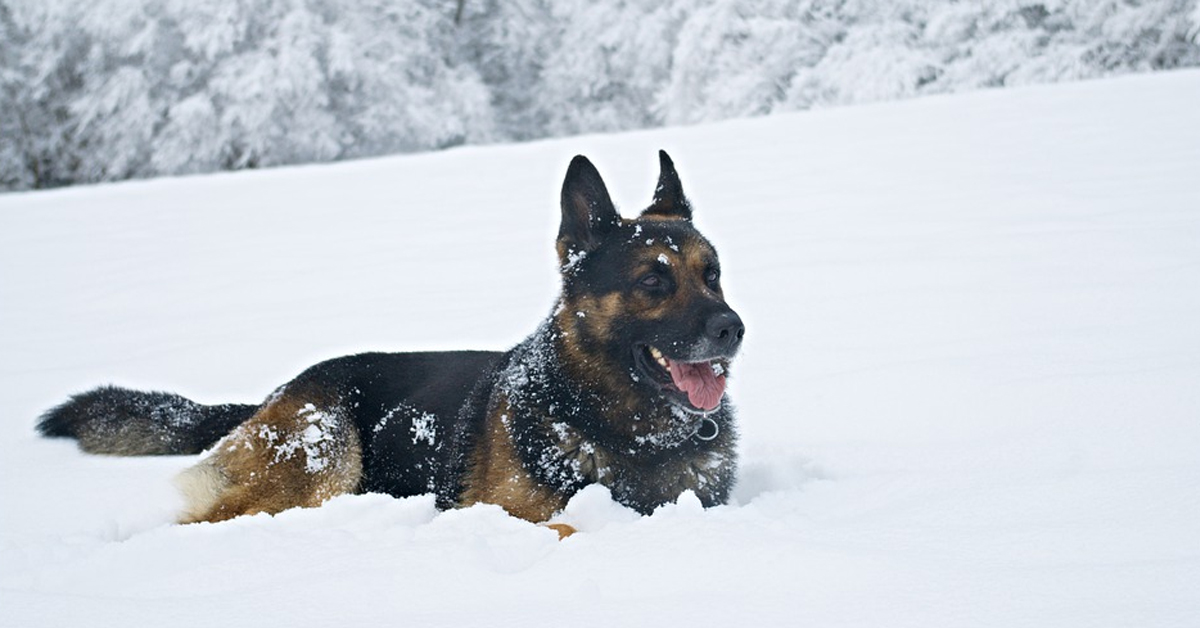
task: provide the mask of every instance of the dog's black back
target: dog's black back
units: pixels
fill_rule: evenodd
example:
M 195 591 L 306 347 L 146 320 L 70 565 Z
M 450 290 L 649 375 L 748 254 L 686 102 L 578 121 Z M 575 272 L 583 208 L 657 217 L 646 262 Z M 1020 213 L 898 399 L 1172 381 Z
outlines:
M 402 496 L 427 493 L 457 483 L 444 475 L 450 470 L 447 460 L 457 431 L 470 428 L 457 422 L 470 424 L 478 413 L 464 409 L 468 395 L 503 354 L 498 352 L 459 351 L 453 352 L 369 353 L 333 359 L 311 367 L 287 386 L 335 388 L 352 416 L 362 442 L 363 480 L 360 490 Z

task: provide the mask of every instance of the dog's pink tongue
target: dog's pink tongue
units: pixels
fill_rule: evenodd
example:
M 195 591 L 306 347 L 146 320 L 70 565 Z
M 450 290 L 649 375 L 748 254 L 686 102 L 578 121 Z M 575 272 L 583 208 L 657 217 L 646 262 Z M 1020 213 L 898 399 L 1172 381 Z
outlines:
M 706 410 L 713 410 L 718 406 L 725 388 L 726 379 L 724 375 L 716 375 L 713 371 L 712 365 L 708 362 L 688 363 L 669 361 L 671 376 L 675 386 L 686 393 L 691 404 L 696 407 Z

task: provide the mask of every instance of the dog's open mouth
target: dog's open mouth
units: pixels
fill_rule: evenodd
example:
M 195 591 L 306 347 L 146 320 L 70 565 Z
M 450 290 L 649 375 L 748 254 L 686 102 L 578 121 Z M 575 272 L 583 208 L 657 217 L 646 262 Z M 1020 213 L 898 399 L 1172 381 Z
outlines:
M 669 358 L 658 349 L 650 345 L 642 345 L 635 352 L 638 364 L 642 371 L 665 390 L 680 401 L 686 399 L 686 403 L 696 410 L 707 412 L 717 409 L 725 390 L 728 361 L 720 358 L 696 362 L 686 362 Z

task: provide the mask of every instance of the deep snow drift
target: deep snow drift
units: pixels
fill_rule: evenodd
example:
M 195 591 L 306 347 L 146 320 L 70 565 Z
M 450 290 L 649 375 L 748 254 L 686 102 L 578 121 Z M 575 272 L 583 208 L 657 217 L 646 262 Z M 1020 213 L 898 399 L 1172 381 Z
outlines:
M 1200 71 L 990 92 L 678 129 L 471 149 L 337 165 L 143 182 L 0 197 L 0 620 L 5 626 L 276 625 L 490 625 L 1184 626 L 1200 616 L 1200 227 Z M 170 526 L 178 502 L 168 480 L 192 458 L 120 459 L 84 456 L 69 443 L 36 438 L 36 415 L 73 392 L 102 383 L 178 391 L 200 402 L 254 402 L 315 360 L 363 350 L 506 348 L 530 332 L 553 305 L 557 186 L 573 153 L 589 154 L 628 213 L 648 203 L 660 146 L 673 153 L 702 229 L 721 250 L 727 296 L 748 323 L 747 342 L 730 384 L 743 429 L 743 471 L 736 504 L 705 511 L 689 496 L 647 518 L 622 510 L 597 489 L 580 494 L 564 515 L 584 532 L 560 543 L 553 533 L 485 506 L 438 514 L 429 498 L 341 497 L 323 507 L 210 525 Z

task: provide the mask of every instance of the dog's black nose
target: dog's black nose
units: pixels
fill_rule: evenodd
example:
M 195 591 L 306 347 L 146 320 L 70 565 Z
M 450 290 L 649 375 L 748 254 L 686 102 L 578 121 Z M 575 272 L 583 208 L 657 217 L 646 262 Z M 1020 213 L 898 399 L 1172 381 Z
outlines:
M 741 319 L 736 313 L 731 310 L 713 315 L 707 322 L 706 330 L 710 338 L 718 346 L 725 349 L 732 350 L 740 344 L 745 332 L 745 328 Z

